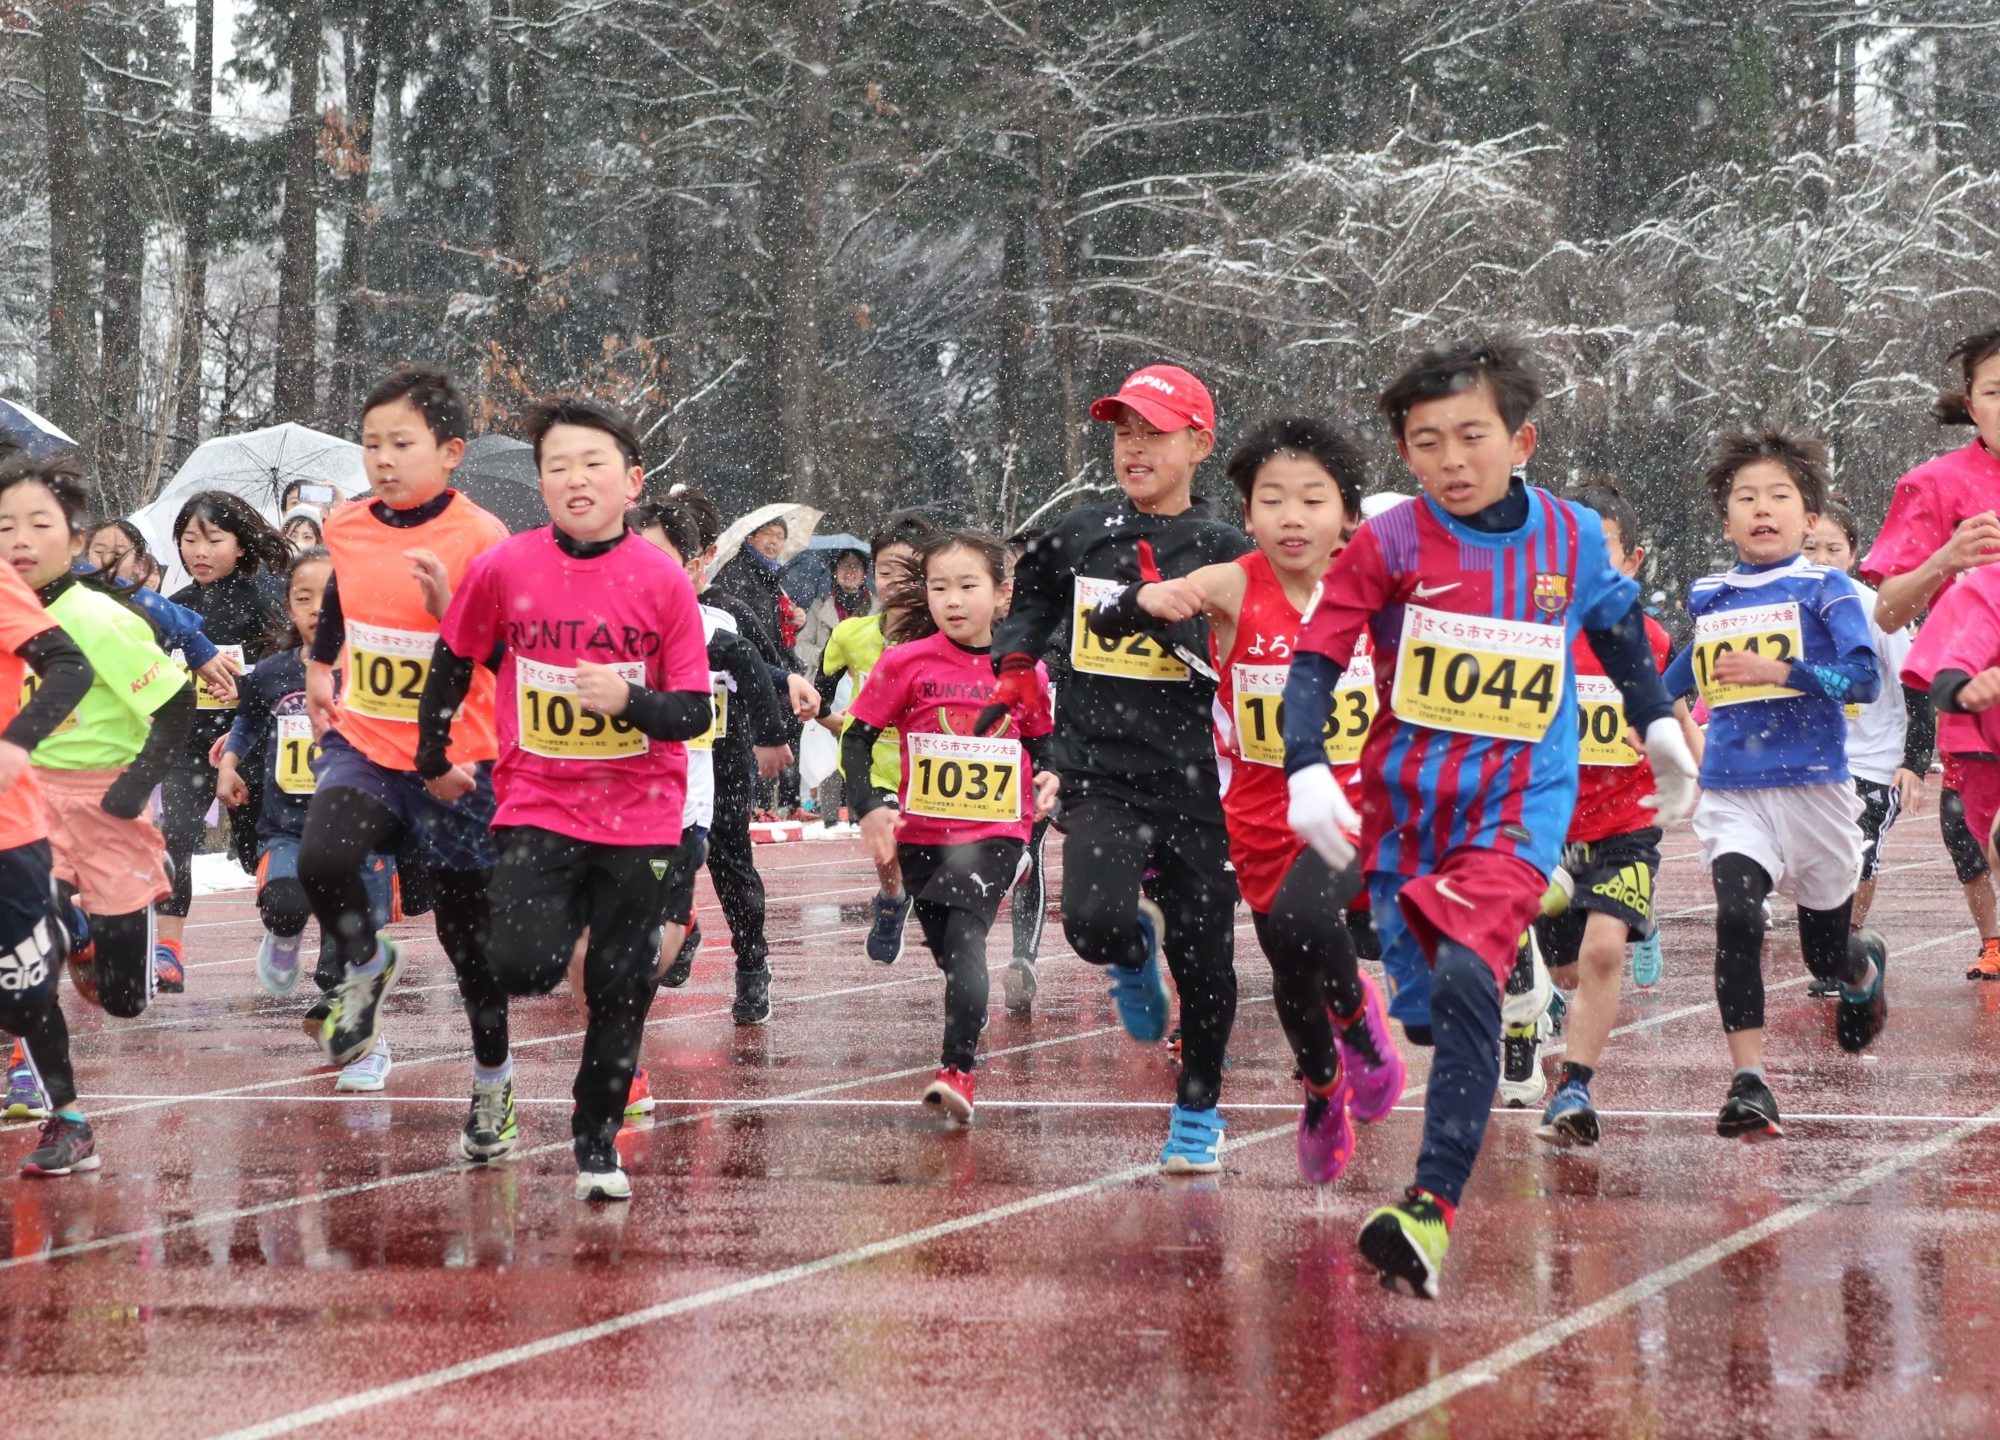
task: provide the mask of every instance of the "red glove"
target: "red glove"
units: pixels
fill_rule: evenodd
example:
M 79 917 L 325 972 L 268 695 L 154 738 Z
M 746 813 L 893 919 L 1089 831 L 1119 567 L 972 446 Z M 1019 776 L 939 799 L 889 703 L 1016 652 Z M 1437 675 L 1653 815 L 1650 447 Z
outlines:
M 1015 653 L 999 657 L 995 666 L 998 675 L 991 703 L 981 709 L 974 721 L 974 733 L 981 736 L 992 734 L 1010 714 L 1026 708 L 1035 697 L 1035 660 L 1030 655 Z

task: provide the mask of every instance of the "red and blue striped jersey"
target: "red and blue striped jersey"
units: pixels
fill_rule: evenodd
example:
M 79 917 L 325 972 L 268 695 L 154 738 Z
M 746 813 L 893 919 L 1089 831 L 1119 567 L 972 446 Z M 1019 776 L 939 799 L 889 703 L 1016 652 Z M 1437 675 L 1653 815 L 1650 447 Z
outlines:
M 1367 521 L 1329 570 L 1318 601 L 1302 627 L 1297 648 L 1347 662 L 1364 627 L 1372 633 L 1380 705 L 1362 755 L 1363 868 L 1412 876 L 1432 870 L 1453 850 L 1470 845 L 1515 855 L 1547 873 L 1558 861 L 1577 796 L 1578 752 L 1575 689 L 1567 658 L 1577 630 L 1609 629 L 1631 609 L 1639 587 L 1611 566 L 1598 515 L 1527 486 L 1528 519 L 1516 530 L 1490 533 L 1465 525 L 1424 496 Z

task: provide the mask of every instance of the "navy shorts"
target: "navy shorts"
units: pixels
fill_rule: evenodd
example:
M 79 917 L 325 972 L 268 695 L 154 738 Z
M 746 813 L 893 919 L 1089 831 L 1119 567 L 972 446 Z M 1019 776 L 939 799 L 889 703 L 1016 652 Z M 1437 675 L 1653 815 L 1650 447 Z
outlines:
M 48 841 L 42 840 L 0 851 L 0 1013 L 22 1019 L 55 1000 L 60 964 L 67 952 L 67 933 L 57 916 L 57 894 L 52 872 L 52 853 Z
M 321 759 L 316 771 L 319 793 L 345 788 L 366 795 L 390 811 L 421 844 L 423 855 L 433 869 L 464 871 L 489 870 L 495 866 L 499 853 L 491 829 L 497 806 L 489 761 L 471 767 L 477 783 L 473 791 L 447 806 L 431 795 L 416 772 L 388 769 L 369 758 L 331 729 L 321 743 Z

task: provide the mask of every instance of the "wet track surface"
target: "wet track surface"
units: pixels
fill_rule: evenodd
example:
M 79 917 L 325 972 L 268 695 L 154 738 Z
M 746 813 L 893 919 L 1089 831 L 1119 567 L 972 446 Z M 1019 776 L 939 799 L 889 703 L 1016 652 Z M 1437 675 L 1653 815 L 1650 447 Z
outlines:
M 1993 1435 L 2000 1258 L 2000 988 L 1961 978 L 1976 946 L 1929 807 L 1893 831 L 1875 921 L 1892 942 L 1890 1027 L 1867 1057 L 1836 1049 L 1830 1002 L 1808 1000 L 1793 927 L 1780 924 L 1767 951 L 1770 1074 L 1788 1137 L 1755 1147 L 1713 1137 L 1729 1066 L 1712 999 L 1709 891 L 1685 829 L 1667 839 L 1665 981 L 1627 1000 L 1594 1088 L 1608 1135 L 1595 1155 L 1553 1152 L 1535 1138 L 1532 1111 L 1497 1115 L 1453 1239 L 1440 1303 L 1383 1293 L 1351 1247 L 1360 1219 L 1406 1184 L 1418 1140 L 1420 1094 L 1371 1132 L 1330 1194 L 1301 1186 L 1291 1150 L 1296 1090 L 1245 911 L 1237 949 L 1243 997 L 1224 1102 L 1231 1135 L 1222 1176 L 1173 1182 L 1151 1173 L 1172 1092 L 1166 1054 L 1127 1042 L 1096 978 L 1049 927 L 1034 1018 L 1009 1016 L 996 983 L 1009 946 L 1003 913 L 976 1121 L 945 1130 L 915 1103 L 937 1059 L 942 981 L 916 942 L 893 970 L 861 955 L 871 871 L 851 844 L 767 848 L 776 1006 L 764 1028 L 730 1024 L 731 964 L 707 882 L 700 893 L 709 944 L 689 986 L 656 1002 L 645 1053 L 660 1107 L 620 1141 L 635 1187 L 630 1205 L 587 1207 L 572 1199 L 567 1097 L 581 1024 L 566 992 L 513 1008 L 522 1144 L 511 1162 L 474 1172 L 454 1159 L 471 1066 L 455 989 L 425 920 L 404 927 L 415 958 L 388 1009 L 395 1069 L 383 1096 L 337 1096 L 288 1003 L 255 990 L 256 908 L 244 893 L 200 901 L 189 930 L 190 988 L 128 1023 L 72 1008 L 80 1080 L 105 1162 L 98 1174 L 35 1183 L 11 1177 L 33 1127 L 0 1129 L 0 1411 L 12 1435 L 840 1435 L 1621 1436 Z

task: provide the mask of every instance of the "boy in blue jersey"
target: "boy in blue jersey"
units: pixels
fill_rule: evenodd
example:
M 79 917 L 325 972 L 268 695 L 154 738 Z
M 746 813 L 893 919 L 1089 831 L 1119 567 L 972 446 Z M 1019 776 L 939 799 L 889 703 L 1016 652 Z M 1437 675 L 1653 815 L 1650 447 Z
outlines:
M 1840 983 L 1835 1033 L 1842 1048 L 1859 1052 L 1877 1035 L 1888 1012 L 1882 985 L 1887 949 L 1872 931 L 1850 936 L 1849 921 L 1862 860 L 1861 803 L 1849 780 L 1843 705 L 1873 701 L 1882 684 L 1866 612 L 1853 582 L 1839 570 L 1809 562 L 1800 552 L 1830 486 L 1826 450 L 1818 441 L 1771 431 L 1721 438 L 1705 482 L 1741 562 L 1733 569 L 1694 581 L 1686 604 L 1696 635 L 1663 677 L 1671 695 L 1699 689 L 1711 714 L 1693 825 L 1717 891 L 1716 991 L 1736 1073 L 1716 1125 L 1724 1138 L 1763 1139 L 1783 1133 L 1763 1068 L 1764 991 L 1761 970 L 1765 898 L 1774 890 L 1796 903 L 1804 961 L 1814 976 Z
M 1403 1201 L 1374 1211 L 1358 1241 L 1386 1287 L 1434 1299 L 1450 1229 L 1482 1142 L 1500 1069 L 1501 990 L 1561 853 L 1579 785 L 1576 702 L 1567 659 L 1580 629 L 1621 694 L 1627 721 L 1641 733 L 1656 776 L 1660 822 L 1678 820 L 1692 803 L 1694 765 L 1654 668 L 1635 582 L 1612 567 L 1599 517 L 1514 477 L 1536 448 L 1529 414 L 1542 393 L 1528 355 L 1514 344 L 1485 342 L 1426 352 L 1393 381 L 1379 402 L 1424 496 L 1365 522 L 1329 571 L 1295 646 L 1282 711 L 1292 828 L 1338 872 L 1358 861 L 1367 874 L 1385 970 L 1396 993 L 1390 1009 L 1414 1042 L 1435 1044 L 1417 1174 Z M 1321 735 L 1336 683 L 1364 627 L 1371 632 L 1380 705 L 1362 754 L 1362 813 L 1349 807 L 1328 766 Z

